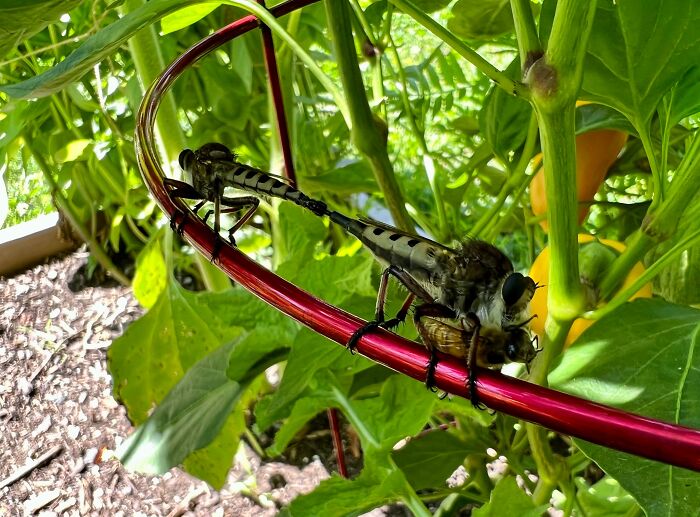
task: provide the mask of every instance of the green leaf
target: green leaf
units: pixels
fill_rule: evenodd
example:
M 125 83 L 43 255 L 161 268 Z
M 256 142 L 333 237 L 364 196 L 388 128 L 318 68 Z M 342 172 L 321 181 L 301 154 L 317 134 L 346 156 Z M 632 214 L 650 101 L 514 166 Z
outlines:
M 615 2 L 611 0 L 601 0 L 598 4 L 584 68 L 583 83 L 584 98 L 610 105 L 627 116 L 637 126 L 646 123 L 656 109 L 661 99 L 700 59 L 700 32 L 689 28 L 700 25 L 700 3 L 683 0 L 650 0 L 643 2 Z
M 461 440 L 451 433 L 436 429 L 424 435 L 411 440 L 402 448 L 391 453 L 396 464 L 403 472 L 409 482 L 415 490 L 430 488 L 446 488 L 446 481 L 463 462 L 466 456 L 472 453 L 483 453 L 484 449 L 474 442 L 468 443 Z
M 400 471 L 383 468 L 371 464 L 366 466 L 360 475 L 352 480 L 342 478 L 335 474 L 329 479 L 325 480 L 311 493 L 297 497 L 286 510 L 286 515 L 297 516 L 306 516 L 315 515 L 327 517 L 342 517 L 359 515 L 374 508 L 397 501 L 404 490 L 405 481 Z
M 332 399 L 324 397 L 312 396 L 307 396 L 296 401 L 288 417 L 275 435 L 274 442 L 266 451 L 270 456 L 276 456 L 281 454 L 296 435 L 304 426 L 308 422 L 321 412 L 332 406 Z M 259 426 L 264 429 L 267 426 Z
M 294 403 L 307 388 L 318 371 L 327 368 L 332 367 L 339 371 L 344 371 L 360 361 L 367 361 L 357 356 L 353 356 L 346 350 L 334 343 L 312 331 L 304 328 L 298 334 L 292 346 L 284 374 L 279 387 L 272 395 L 262 400 L 256 407 L 256 420 L 260 429 L 267 429 L 273 422 L 289 415 Z
M 312 260 L 314 251 L 318 242 L 326 236 L 327 232 L 322 219 L 306 210 L 291 203 L 284 203 L 280 205 L 279 214 L 281 236 L 283 240 L 285 261 L 284 266 L 278 269 L 278 274 L 284 275 L 281 271 L 285 271 L 285 266 L 291 273 L 308 268 L 308 262 Z
M 14 84 L 0 87 L 0 91 L 17 98 L 31 98 L 42 97 L 53 94 L 79 79 L 86 73 L 92 70 L 93 65 L 102 61 L 112 54 L 133 35 L 143 28 L 154 23 L 168 14 L 196 2 L 193 0 L 151 0 L 126 15 L 115 22 L 86 39 L 83 44 L 65 59 L 49 70 L 28 80 Z M 65 6 L 60 10 L 65 13 Z
M 616 480 L 607 475 L 590 487 L 588 483 L 585 479 L 578 477 L 573 480 L 577 486 L 576 497 L 577 501 L 587 517 L 623 517 L 640 513 L 639 506 L 631 495 L 624 490 Z
M 377 192 L 379 189 L 370 168 L 365 161 L 356 161 L 322 174 L 315 176 L 308 176 L 303 178 L 301 187 L 304 192 L 310 193 L 319 192 L 323 193 L 332 192 L 343 196 L 358 193 L 368 193 Z
M 37 101 L 17 101 L 3 106 L 3 112 L 6 116 L 0 120 L 0 150 L 3 152 L 0 155 L 0 162 L 4 162 L 4 155 L 8 146 L 12 144 L 26 126 L 29 120 L 37 122 L 43 114 L 49 107 L 51 103 L 49 99 L 42 99 Z
M 177 385 L 172 389 L 146 422 L 142 425 L 119 446 L 116 453 L 122 463 L 129 469 L 148 474 L 162 474 L 174 466 L 178 465 L 193 451 L 209 444 L 218 434 L 246 386 L 234 380 L 229 379 L 226 373 L 230 352 L 241 340 L 223 346 L 211 353 L 191 368 Z
M 616 129 L 631 133 L 636 133 L 635 129 L 623 115 L 609 107 L 596 104 L 587 104 L 576 109 L 576 134 L 580 134 L 599 129 Z
M 489 502 L 472 512 L 473 517 L 500 517 L 506 515 L 516 515 L 522 517 L 539 517 L 545 512 L 548 506 L 547 504 L 536 506 L 532 499 L 526 495 L 524 491 L 517 486 L 517 482 L 513 476 L 507 476 L 499 481 L 491 493 Z
M 451 8 L 453 17 L 448 20 L 447 28 L 460 37 L 466 39 L 489 39 L 513 30 L 513 17 L 509 0 L 460 0 Z
M 246 389 L 214 440 L 203 448 L 197 449 L 188 455 L 183 464 L 185 470 L 190 474 L 205 481 L 218 490 L 225 484 L 228 473 L 232 466 L 234 457 L 240 446 L 240 438 L 246 428 L 246 411 L 254 400 L 258 398 L 262 389 L 267 389 L 268 385 L 263 375 L 259 377 Z M 255 363 L 249 363 L 249 367 Z
M 565 354 L 560 365 L 550 374 L 549 381 L 552 386 L 588 399 L 615 406 L 628 411 L 694 428 L 700 428 L 700 415 L 697 410 L 697 395 L 700 391 L 700 356 L 696 353 L 700 323 L 700 310 L 655 299 L 640 299 L 624 305 L 591 326 Z M 693 514 L 700 506 L 700 474 L 576 440 L 576 445 L 608 474 L 616 479 L 640 504 L 648 515 L 676 515 Z
M 265 343 L 272 342 L 278 347 L 284 347 L 287 340 L 291 340 L 296 328 L 293 323 L 250 294 L 240 289 L 234 289 L 218 293 L 191 293 L 170 281 L 167 287 L 147 314 L 129 326 L 125 333 L 113 342 L 108 354 L 109 366 L 114 382 L 114 395 L 126 405 L 130 419 L 137 424 L 145 420 L 152 406 L 160 401 L 187 369 L 221 344 L 239 336 L 244 328 L 257 329 L 260 333 L 259 338 L 265 340 L 252 347 L 263 349 Z M 234 355 L 243 354 L 250 349 L 245 346 L 235 348 Z M 229 375 L 233 378 L 240 373 L 233 368 Z
M 50 24 L 57 21 L 61 16 L 80 4 L 82 0 L 4 0 L 0 6 L 0 56 L 6 55 L 9 50 L 17 46 L 23 41 L 27 40 Z
M 671 109 L 669 125 L 672 126 L 676 124 L 684 118 L 697 113 L 700 111 L 700 66 L 693 66 L 688 71 L 680 80 L 672 90 L 672 94 Z
M 211 12 L 221 5 L 217 3 L 207 3 L 207 4 L 191 6 L 164 17 L 161 21 L 161 35 L 166 35 L 191 25 L 203 18 Z
M 424 384 L 415 380 L 402 375 L 396 375 L 391 377 L 383 384 L 380 396 L 356 401 L 352 403 L 354 412 L 362 423 L 365 433 L 357 431 L 361 438 L 366 438 L 363 442 L 363 450 L 367 453 L 379 450 L 389 452 L 398 441 L 406 437 L 414 435 L 423 429 L 430 416 L 437 399 L 433 393 L 426 389 Z M 371 442 L 366 439 L 371 437 Z
M 167 285 L 167 271 L 161 248 L 161 240 L 163 233 L 163 229 L 153 234 L 148 242 L 141 251 L 137 257 L 136 262 L 136 271 L 134 275 L 132 286 L 134 295 L 139 302 L 144 308 L 149 309 L 155 304 L 158 298 Z
M 509 95 L 501 88 L 493 86 L 484 100 L 484 105 L 479 115 L 479 122 L 483 136 L 490 145 L 494 153 L 505 165 L 513 160 L 518 158 L 510 156 L 513 152 L 522 147 L 526 139 L 530 119 L 532 111 L 530 104 L 522 99 Z M 520 68 L 519 59 L 514 59 L 506 70 L 509 76 L 515 77 L 519 72 Z

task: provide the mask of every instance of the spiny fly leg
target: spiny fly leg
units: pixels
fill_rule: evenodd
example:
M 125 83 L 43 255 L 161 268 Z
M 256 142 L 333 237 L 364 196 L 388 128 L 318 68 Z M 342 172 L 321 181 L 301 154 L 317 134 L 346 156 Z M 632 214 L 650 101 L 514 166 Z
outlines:
M 353 353 L 361 337 L 365 334 L 378 328 L 393 329 L 405 320 L 409 308 L 415 296 L 411 294 L 404 303 L 402 307 L 395 317 L 386 321 L 384 315 L 384 307 L 386 300 L 389 275 L 395 274 L 395 267 L 391 266 L 382 273 L 380 283 L 375 310 L 375 318 L 355 331 L 347 343 L 346 348 Z
M 480 341 L 480 321 L 476 315 L 470 312 L 462 323 L 464 330 L 472 333 L 469 348 L 469 352 L 467 356 L 468 384 L 469 397 L 471 402 L 474 407 L 482 410 L 487 408 L 479 402 L 477 388 L 477 354 Z
M 245 196 L 236 198 L 223 197 L 222 202 L 227 208 L 221 210 L 221 213 L 234 213 L 249 207 L 247 211 L 240 218 L 228 231 L 228 237 L 229 243 L 234 247 L 236 243 L 234 236 L 235 232 L 250 220 L 255 213 L 259 205 L 260 201 L 258 198 L 251 196 Z
M 430 391 L 437 392 L 434 376 L 438 361 L 437 359 L 436 350 L 441 349 L 445 351 L 448 345 L 445 341 L 444 334 L 436 330 L 443 331 L 451 327 L 446 324 L 441 324 L 437 326 L 428 326 L 429 320 L 433 325 L 440 322 L 435 318 L 442 318 L 451 319 L 455 317 L 454 311 L 443 305 L 434 303 L 428 303 L 417 306 L 414 312 L 414 323 L 423 344 L 428 350 L 430 354 L 429 362 L 426 366 L 426 374 L 425 385 Z

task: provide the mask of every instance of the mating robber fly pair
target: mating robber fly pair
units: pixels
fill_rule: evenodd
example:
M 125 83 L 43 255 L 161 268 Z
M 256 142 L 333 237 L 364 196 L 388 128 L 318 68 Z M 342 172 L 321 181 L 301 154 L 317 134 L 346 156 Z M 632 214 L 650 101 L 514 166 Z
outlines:
M 280 198 L 293 202 L 319 216 L 326 216 L 362 242 L 383 266 L 374 319 L 354 333 L 346 346 L 352 351 L 362 335 L 378 327 L 392 329 L 404 321 L 411 306 L 415 303 L 414 323 L 424 345 L 432 354 L 427 369 L 426 384 L 432 388 L 437 351 L 465 359 L 469 370 L 469 389 L 472 402 L 478 404 L 476 389 L 476 367 L 499 369 L 504 363 L 517 362 L 528 365 L 539 351 L 526 326 L 530 319 L 527 308 L 537 286 L 531 278 L 515 272 L 509 259 L 494 246 L 480 240 L 467 240 L 454 249 L 428 239 L 409 234 L 377 221 L 363 218 L 355 219 L 329 209 L 325 203 L 311 198 L 281 179 L 236 161 L 236 155 L 222 144 L 209 143 L 194 151 L 187 149 L 180 154 L 179 163 L 191 183 L 170 179 L 164 180 L 172 198 L 198 200 L 192 211 L 197 215 L 208 201 L 215 205 L 205 213 L 204 221 L 214 214 L 214 231 L 220 233 L 220 214 L 247 210 L 228 231 L 229 241 L 235 246 L 234 233 L 252 217 L 259 203 L 259 196 Z M 385 320 L 384 310 L 389 276 L 394 277 L 411 293 L 395 318 Z M 255 196 L 230 197 L 223 193 L 228 187 L 249 192 Z

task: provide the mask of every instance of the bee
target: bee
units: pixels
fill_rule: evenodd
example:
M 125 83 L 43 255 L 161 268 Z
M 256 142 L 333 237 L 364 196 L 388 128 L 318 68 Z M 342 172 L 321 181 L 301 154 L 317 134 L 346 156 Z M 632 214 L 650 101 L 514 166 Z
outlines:
M 435 350 L 464 360 L 470 369 L 470 382 L 469 381 L 470 398 L 474 404 L 478 405 L 475 383 L 471 381 L 471 377 L 475 372 L 474 367 L 500 370 L 503 365 L 514 362 L 523 363 L 528 371 L 531 362 L 540 350 L 535 346 L 537 338 L 531 338 L 529 332 L 524 328 L 530 319 L 520 324 L 503 327 L 481 327 L 480 322 L 474 318 L 471 327 L 467 328 L 455 326 L 453 321 L 427 314 L 424 308 L 423 314 L 413 320 L 422 343 L 431 353 L 431 360 L 426 378 L 426 385 L 432 386 L 435 366 Z

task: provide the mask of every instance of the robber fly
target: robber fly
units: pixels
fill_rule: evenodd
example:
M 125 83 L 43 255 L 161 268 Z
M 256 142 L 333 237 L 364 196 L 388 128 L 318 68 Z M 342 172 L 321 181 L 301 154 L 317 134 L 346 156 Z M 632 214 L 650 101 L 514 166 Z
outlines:
M 450 348 L 452 341 L 461 339 L 470 374 L 470 393 L 476 406 L 476 365 L 498 365 L 511 361 L 529 363 L 537 352 L 524 327 L 528 321 L 527 307 L 537 287 L 532 279 L 514 271 L 511 261 L 496 247 L 480 240 L 468 240 L 456 248 L 450 248 L 429 239 L 409 234 L 383 223 L 368 219 L 354 219 L 329 209 L 324 202 L 310 198 L 295 188 L 264 172 L 236 162 L 236 156 L 223 144 L 211 143 L 195 151 L 185 150 L 180 154 L 179 163 L 191 180 L 191 184 L 174 180 L 166 180 L 171 196 L 199 200 L 193 209 L 197 214 L 208 200 L 214 204 L 214 209 L 207 212 L 203 220 L 214 214 L 214 229 L 218 236 L 220 228 L 219 217 L 221 213 L 249 209 L 229 231 L 229 241 L 234 244 L 233 235 L 253 214 L 259 203 L 256 196 L 232 197 L 224 196 L 224 188 L 231 187 L 262 196 L 277 197 L 291 201 L 321 216 L 326 216 L 361 241 L 384 267 L 378 294 L 374 320 L 355 332 L 347 346 L 352 351 L 361 336 L 377 327 L 392 329 L 404 320 L 415 298 L 419 301 L 414 314 L 414 321 L 431 355 L 426 382 L 430 387 L 435 366 L 435 351 L 445 347 Z M 385 321 L 384 308 L 389 276 L 395 277 L 411 293 L 396 317 Z M 459 333 L 443 328 L 443 342 L 433 342 L 437 331 L 434 323 L 422 324 L 424 318 L 454 320 Z

